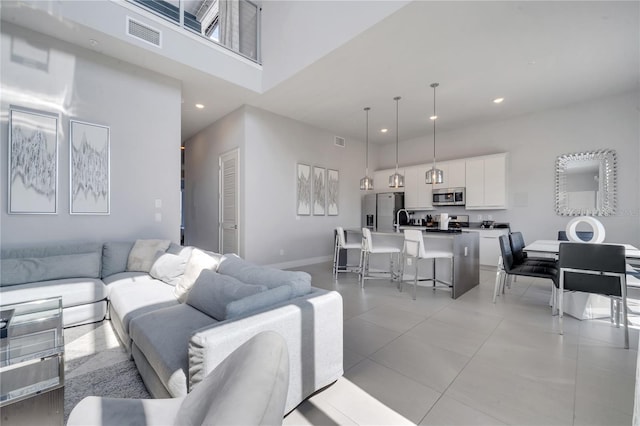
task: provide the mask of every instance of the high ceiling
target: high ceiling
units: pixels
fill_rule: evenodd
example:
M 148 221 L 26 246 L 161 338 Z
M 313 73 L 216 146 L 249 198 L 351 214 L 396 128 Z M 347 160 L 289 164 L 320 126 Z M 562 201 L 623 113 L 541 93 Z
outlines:
M 503 120 L 514 116 L 639 89 L 640 70 L 640 10 L 638 1 L 604 2 L 582 1 L 494 1 L 414 1 L 265 93 L 258 94 L 200 72 L 138 53 L 119 44 L 110 45 L 108 40 L 101 41 L 100 52 L 135 63 L 138 56 L 141 63 L 182 81 L 184 103 L 182 110 L 182 138 L 186 139 L 243 104 L 253 105 L 330 131 L 345 138 L 364 140 L 365 106 L 370 106 L 370 141 L 376 143 L 395 143 L 395 96 L 399 96 L 399 139 L 405 140 L 429 134 L 432 130 L 433 92 L 429 85 L 438 81 L 437 106 L 439 131 L 490 121 Z M 10 10 L 3 1 L 2 18 L 47 34 L 82 45 L 97 34 L 90 29 L 73 29 L 54 21 L 44 25 L 41 16 L 33 17 L 27 10 Z M 197 95 L 198 101 L 208 106 L 205 115 L 189 101 Z M 500 105 L 492 102 L 497 96 L 506 99 Z M 390 129 L 385 135 L 378 131 L 383 127 Z

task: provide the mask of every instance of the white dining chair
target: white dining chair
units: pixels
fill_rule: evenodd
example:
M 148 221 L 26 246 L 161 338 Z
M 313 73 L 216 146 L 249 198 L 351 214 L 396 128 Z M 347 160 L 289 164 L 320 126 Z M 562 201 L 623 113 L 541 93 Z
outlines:
M 416 300 L 417 286 L 418 281 L 432 281 L 434 291 L 437 283 L 443 284 L 450 288 L 453 284 L 454 268 L 454 257 L 452 252 L 441 250 L 426 250 L 424 243 L 424 238 L 421 230 L 404 230 L 404 240 L 402 268 L 400 273 L 399 290 L 402 291 L 402 287 L 404 280 L 404 267 L 408 260 L 411 259 L 415 269 L 414 280 L 413 299 Z M 438 279 L 436 273 L 436 259 L 450 259 L 451 265 L 451 283 Z M 418 280 L 418 261 L 427 259 L 432 261 L 432 268 L 433 273 L 432 277 Z
M 362 228 L 362 232 L 363 236 L 362 241 L 362 246 L 360 260 L 359 275 L 361 288 L 364 288 L 364 281 L 367 279 L 378 279 L 387 275 L 388 275 L 391 280 L 395 280 L 397 276 L 394 265 L 394 254 L 398 264 L 400 261 L 401 249 L 398 247 L 386 244 L 376 243 L 374 244 L 370 229 L 366 228 Z M 373 254 L 388 254 L 390 259 L 389 271 L 370 271 L 370 256 Z M 371 275 L 376 273 L 376 276 Z
M 346 264 L 342 267 L 339 266 L 340 250 L 361 250 L 362 245 L 361 241 L 355 242 L 349 242 L 347 241 L 345 232 L 343 227 L 336 227 L 336 231 L 334 248 L 333 271 L 334 278 L 337 278 L 338 273 L 343 272 L 358 272 L 360 265 L 350 265 Z

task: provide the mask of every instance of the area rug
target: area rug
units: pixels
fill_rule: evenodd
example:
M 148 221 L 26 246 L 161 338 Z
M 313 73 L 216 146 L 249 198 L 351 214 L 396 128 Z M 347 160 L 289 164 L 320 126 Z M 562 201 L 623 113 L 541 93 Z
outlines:
M 121 398 L 151 398 L 138 372 L 134 363 L 128 356 L 116 336 L 109 320 L 99 323 L 65 329 L 65 378 L 64 401 L 64 417 L 65 425 L 72 408 L 86 396 L 99 396 Z

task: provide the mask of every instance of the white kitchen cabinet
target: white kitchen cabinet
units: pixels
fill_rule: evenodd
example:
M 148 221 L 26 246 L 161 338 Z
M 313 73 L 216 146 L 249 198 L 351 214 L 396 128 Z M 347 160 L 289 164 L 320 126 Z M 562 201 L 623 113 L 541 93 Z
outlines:
M 404 168 L 405 176 L 405 208 L 412 210 L 425 210 L 432 209 L 432 184 L 425 184 L 425 172 L 431 168 L 423 165 L 422 165 L 420 166 L 415 166 Z
M 496 267 L 497 265 L 499 256 L 501 255 L 499 243 L 499 236 L 508 234 L 508 229 L 473 229 L 468 232 L 475 232 L 479 233 L 479 263 L 485 266 Z
M 451 161 L 436 162 L 436 168 L 443 170 L 443 184 L 434 184 L 433 189 L 445 189 L 450 188 L 465 187 L 465 178 L 466 172 L 465 167 L 466 163 L 465 160 L 455 160 Z M 427 170 L 432 168 L 432 162 L 428 166 Z
M 496 155 L 467 159 L 465 167 L 466 209 L 505 209 L 507 196 L 506 189 L 506 154 L 498 154 Z
M 406 188 L 397 188 L 399 189 L 389 187 L 389 178 L 395 171 L 395 168 L 375 171 L 373 176 L 374 180 L 374 190 L 376 193 L 385 192 L 404 192 Z M 405 174 L 405 168 L 399 168 L 398 171 L 401 174 Z M 405 176 L 405 183 L 406 181 L 406 174 Z

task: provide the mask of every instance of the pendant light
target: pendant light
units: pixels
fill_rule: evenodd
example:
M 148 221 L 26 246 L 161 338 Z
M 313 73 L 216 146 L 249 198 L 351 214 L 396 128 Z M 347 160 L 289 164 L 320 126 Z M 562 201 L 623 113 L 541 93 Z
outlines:
M 396 101 L 396 162 L 395 173 L 389 177 L 389 188 L 400 188 L 404 187 L 404 176 L 398 172 L 398 146 L 399 142 L 398 133 L 398 101 L 402 98 L 398 96 L 393 99 Z
M 441 184 L 444 182 L 443 173 L 442 169 L 436 169 L 436 122 L 437 118 L 436 111 L 436 88 L 440 85 L 437 83 L 433 83 L 429 86 L 433 88 L 434 96 L 433 94 L 434 109 L 433 116 L 430 117 L 433 122 L 433 167 L 426 172 L 425 179 L 426 184 Z
M 368 168 L 368 149 L 369 141 L 368 143 L 369 121 L 369 115 L 370 107 L 365 107 L 364 110 L 366 113 L 366 154 L 365 158 L 366 163 L 365 170 L 365 175 L 360 181 L 360 190 L 373 190 L 373 183 L 374 185 L 373 178 L 369 177 Z

